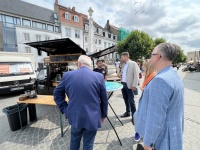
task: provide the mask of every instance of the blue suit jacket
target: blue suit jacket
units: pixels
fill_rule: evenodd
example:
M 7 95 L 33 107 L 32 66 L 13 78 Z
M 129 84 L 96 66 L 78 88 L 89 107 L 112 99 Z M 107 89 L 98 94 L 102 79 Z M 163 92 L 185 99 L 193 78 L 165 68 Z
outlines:
M 106 89 L 103 75 L 99 73 L 91 71 L 88 67 L 81 67 L 80 69 L 73 71 L 65 72 L 61 81 L 54 91 L 54 99 L 59 108 L 62 113 L 65 113 L 66 117 L 68 118 L 69 124 L 75 128 L 80 129 L 84 128 L 91 131 L 94 131 L 99 130 L 97 129 L 101 127 L 101 118 L 103 118 L 107 117 L 107 113 L 108 101 Z M 69 100 L 68 104 L 65 100 L 65 94 L 67 95 L 69 99 Z
M 182 81 L 178 75 L 176 70 L 171 67 L 166 67 L 158 73 L 156 77 L 145 87 L 142 95 L 139 101 L 139 105 L 137 110 L 134 115 L 136 132 L 140 134 L 143 139 L 144 144 L 148 146 L 154 145 L 156 150 L 182 150 L 183 142 L 184 117 L 184 87 Z

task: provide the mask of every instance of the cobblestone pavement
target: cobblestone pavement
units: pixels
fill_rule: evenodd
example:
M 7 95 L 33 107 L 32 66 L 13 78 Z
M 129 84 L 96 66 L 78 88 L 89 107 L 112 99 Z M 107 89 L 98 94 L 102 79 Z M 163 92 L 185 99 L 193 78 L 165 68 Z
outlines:
M 6 115 L 0 111 L 0 149 L 7 150 L 17 149 L 22 150 L 28 149 L 31 150 L 46 150 L 44 149 L 51 150 L 69 150 L 70 128 L 62 139 L 60 135 L 59 120 L 59 114 L 55 106 L 49 106 L 37 105 L 37 111 L 38 121 L 34 123 L 22 131 L 20 130 L 14 132 L 10 131 Z M 184 150 L 200 150 L 200 73 L 183 73 L 179 69 L 179 74 L 183 80 L 185 88 L 185 120 L 184 143 Z M 133 140 L 134 131 L 134 127 L 131 122 L 131 118 L 121 119 L 124 124 L 122 127 L 120 123 L 116 118 L 109 107 L 109 117 L 116 129 L 122 142 L 123 146 L 120 145 L 115 134 L 110 125 L 107 119 L 97 134 L 95 141 L 94 149 L 97 150 L 133 150 L 136 148 L 136 144 Z M 122 98 L 121 91 L 114 93 L 113 97 L 110 99 L 110 103 L 118 115 L 124 114 L 125 108 L 124 103 Z M 5 107 L 16 104 L 16 100 L 19 98 L 19 93 L 17 94 L 12 94 L 0 96 L 0 110 Z M 67 128 L 68 124 L 67 120 L 65 119 L 64 124 L 65 128 Z M 135 96 L 136 104 L 138 103 L 139 96 Z

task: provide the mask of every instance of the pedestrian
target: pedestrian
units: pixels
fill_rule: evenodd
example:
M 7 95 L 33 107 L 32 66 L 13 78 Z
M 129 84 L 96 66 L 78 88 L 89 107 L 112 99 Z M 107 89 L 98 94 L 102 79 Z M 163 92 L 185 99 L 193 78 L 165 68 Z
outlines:
M 122 93 L 126 108 L 126 112 L 121 116 L 122 118 L 132 116 L 132 121 L 134 124 L 133 114 L 135 113 L 136 109 L 134 98 L 134 91 L 138 90 L 137 89 L 138 84 L 139 80 L 139 68 L 136 62 L 135 61 L 131 61 L 129 57 L 129 53 L 127 52 L 123 52 L 121 55 L 121 59 L 123 62 L 122 68 L 121 72 L 119 76 L 121 77 L 121 82 L 123 86 L 122 91 Z M 131 115 L 130 113 L 131 110 Z
M 103 75 L 90 70 L 89 68 L 91 64 L 91 59 L 87 56 L 81 55 L 78 60 L 78 70 L 68 72 L 64 73 L 63 77 L 59 84 L 54 91 L 54 99 L 61 112 L 65 114 L 66 118 L 68 118 L 69 123 L 71 126 L 71 131 L 70 150 L 80 150 L 80 143 L 83 136 L 83 150 L 92 150 L 95 138 L 98 128 L 101 128 L 101 124 L 105 121 L 104 120 L 107 116 L 108 99 L 107 96 L 104 79 Z M 68 103 L 65 100 L 65 95 L 67 95 L 69 100 Z
M 145 150 L 183 150 L 183 140 L 184 118 L 184 89 L 182 81 L 179 76 L 176 70 L 172 68 L 172 62 L 176 57 L 178 52 L 178 48 L 175 44 L 162 43 L 155 47 L 151 55 L 150 62 L 153 67 L 159 72 L 144 89 L 143 93 L 139 101 L 138 109 L 134 115 L 136 132 L 138 132 L 143 140 Z
M 117 75 L 119 75 L 120 67 L 120 62 L 117 58 L 115 63 L 116 71 Z
M 103 64 L 102 63 L 102 68 L 104 68 L 107 72 L 108 74 L 108 65 L 106 64 L 104 59 L 101 60 Z
M 152 66 L 149 61 L 150 60 L 146 60 L 143 62 L 144 72 L 144 81 L 140 87 L 141 90 L 144 91 L 144 89 L 155 76 L 156 75 L 156 71 Z M 134 141 L 139 142 L 140 140 L 140 136 L 138 132 L 136 132 L 134 137 Z
M 103 61 L 101 60 L 97 60 L 96 65 L 97 65 L 97 69 L 96 67 L 93 71 L 100 73 L 104 75 L 104 79 L 107 80 L 107 73 L 106 69 L 103 68 Z

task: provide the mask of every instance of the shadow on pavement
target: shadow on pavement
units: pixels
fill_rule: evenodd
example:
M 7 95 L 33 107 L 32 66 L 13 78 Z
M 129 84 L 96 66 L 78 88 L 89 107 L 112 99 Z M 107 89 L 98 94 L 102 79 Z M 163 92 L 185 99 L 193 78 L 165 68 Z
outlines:
M 117 139 L 110 142 L 108 146 L 107 145 L 107 150 L 114 149 L 121 150 L 126 149 L 130 150 L 134 150 L 133 147 L 133 145 L 136 145 L 138 143 L 134 142 L 133 137 L 129 138 L 125 138 L 121 139 L 122 145 L 122 147 L 120 144 L 118 140 Z

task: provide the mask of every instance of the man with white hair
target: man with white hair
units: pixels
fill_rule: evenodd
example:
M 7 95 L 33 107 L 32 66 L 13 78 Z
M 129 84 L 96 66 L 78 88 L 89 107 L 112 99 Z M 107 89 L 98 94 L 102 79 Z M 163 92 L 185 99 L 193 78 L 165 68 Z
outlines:
M 71 126 L 71 133 L 70 150 L 79 150 L 81 138 L 83 137 L 83 150 L 92 150 L 95 138 L 98 128 L 101 128 L 101 124 L 105 121 L 104 120 L 107 116 L 108 99 L 105 86 L 104 77 L 102 74 L 95 72 L 89 69 L 91 64 L 91 60 L 89 56 L 81 55 L 78 60 L 78 70 L 65 72 L 61 81 L 54 91 L 54 99 L 60 110 L 68 119 L 69 123 Z M 65 100 L 65 93 L 69 99 L 68 104 Z

